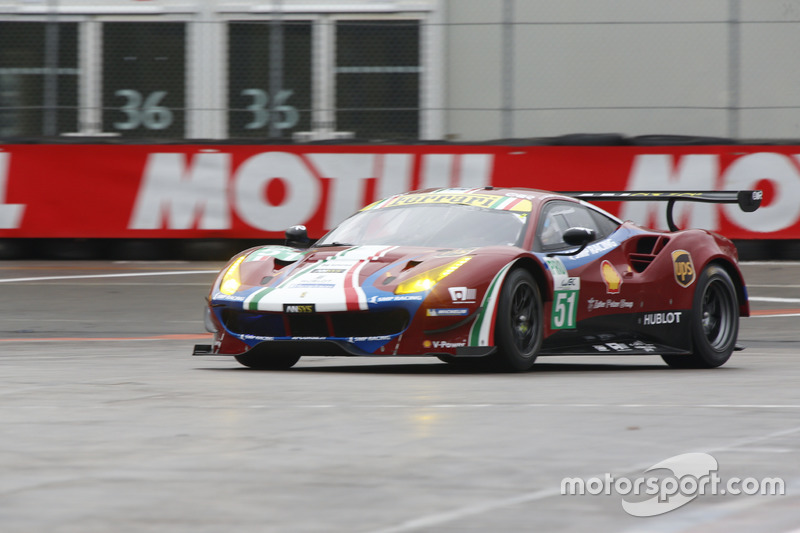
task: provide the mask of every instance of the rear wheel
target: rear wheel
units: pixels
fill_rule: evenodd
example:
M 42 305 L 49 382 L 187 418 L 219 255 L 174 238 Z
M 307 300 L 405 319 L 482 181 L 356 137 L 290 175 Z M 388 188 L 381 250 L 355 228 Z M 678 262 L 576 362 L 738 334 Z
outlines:
M 508 274 L 500 293 L 495 326 L 495 342 L 500 350 L 492 356 L 492 361 L 497 369 L 507 371 L 524 371 L 531 367 L 541 346 L 543 337 L 542 304 L 539 288 L 529 271 L 518 268 Z
M 300 355 L 258 353 L 260 352 L 257 350 L 234 356 L 241 365 L 254 369 L 263 370 L 284 370 L 290 368 L 300 360 Z
M 661 356 L 666 363 L 677 368 L 714 368 L 722 365 L 729 359 L 735 348 L 739 325 L 739 312 L 735 286 L 729 274 L 720 266 L 710 265 L 699 277 L 696 288 L 691 316 L 691 326 L 693 354 L 683 356 Z

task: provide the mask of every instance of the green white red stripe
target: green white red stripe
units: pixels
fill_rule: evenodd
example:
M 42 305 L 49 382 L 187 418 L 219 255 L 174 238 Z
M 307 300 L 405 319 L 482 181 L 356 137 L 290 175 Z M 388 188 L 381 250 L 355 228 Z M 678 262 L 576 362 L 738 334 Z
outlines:
M 494 342 L 494 328 L 497 303 L 504 279 L 511 267 L 515 263 L 512 262 L 503 267 L 495 276 L 488 287 L 480 306 L 480 311 L 470 330 L 468 341 L 468 346 L 491 346 Z
M 361 285 L 360 276 L 362 270 L 370 262 L 379 260 L 396 247 L 376 246 L 362 246 L 348 248 L 324 259 L 304 266 L 274 287 L 266 287 L 250 294 L 243 303 L 243 308 L 248 310 L 282 312 L 284 303 L 305 304 L 314 304 L 317 311 L 325 312 L 368 309 L 367 297 Z

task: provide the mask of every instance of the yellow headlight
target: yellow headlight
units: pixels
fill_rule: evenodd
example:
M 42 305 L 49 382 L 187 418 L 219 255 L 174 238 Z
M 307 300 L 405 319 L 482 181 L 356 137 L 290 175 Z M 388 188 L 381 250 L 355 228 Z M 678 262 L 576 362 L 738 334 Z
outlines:
M 241 284 L 239 273 L 239 266 L 244 260 L 246 256 L 242 256 L 237 259 L 228 269 L 225 273 L 220 284 L 220 290 L 223 294 L 232 295 L 240 288 Z
M 471 259 L 470 255 L 459 259 L 436 268 L 422 273 L 413 277 L 398 285 L 394 292 L 396 294 L 406 294 L 427 291 L 433 288 L 433 286 L 441 280 L 455 271 Z

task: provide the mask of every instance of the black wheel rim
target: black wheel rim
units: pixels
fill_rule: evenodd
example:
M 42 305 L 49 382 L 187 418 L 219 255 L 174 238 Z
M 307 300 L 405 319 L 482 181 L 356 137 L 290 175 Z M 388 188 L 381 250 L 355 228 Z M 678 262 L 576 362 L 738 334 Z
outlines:
M 537 322 L 538 318 L 536 304 L 536 297 L 533 289 L 528 283 L 520 283 L 516 288 L 513 295 L 510 308 L 510 321 L 515 345 L 521 354 L 525 355 L 532 351 L 536 341 Z
M 730 343 L 733 334 L 735 315 L 733 296 L 726 285 L 720 281 L 714 280 L 707 286 L 703 296 L 701 320 L 704 334 L 710 346 L 717 351 L 723 351 Z

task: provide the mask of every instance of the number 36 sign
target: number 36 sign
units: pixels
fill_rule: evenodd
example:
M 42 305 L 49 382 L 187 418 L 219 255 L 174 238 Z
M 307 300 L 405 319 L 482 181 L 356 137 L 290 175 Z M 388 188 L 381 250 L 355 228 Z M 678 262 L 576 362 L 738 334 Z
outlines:
M 143 127 L 149 130 L 165 130 L 173 124 L 174 118 L 173 110 L 163 104 L 167 91 L 154 91 L 148 94 L 132 89 L 123 89 L 115 91 L 115 97 L 125 98 L 125 103 L 119 109 L 125 116 L 126 120 L 112 123 L 115 129 L 126 131 Z M 285 103 L 294 94 L 292 90 L 281 90 L 273 100 L 270 107 L 270 98 L 267 92 L 261 89 L 252 88 L 243 90 L 240 94 L 251 99 L 252 103 L 245 108 L 253 117 L 244 127 L 249 130 L 260 129 L 269 124 L 271 118 L 274 127 L 280 130 L 293 128 L 298 122 L 299 114 L 296 108 Z

